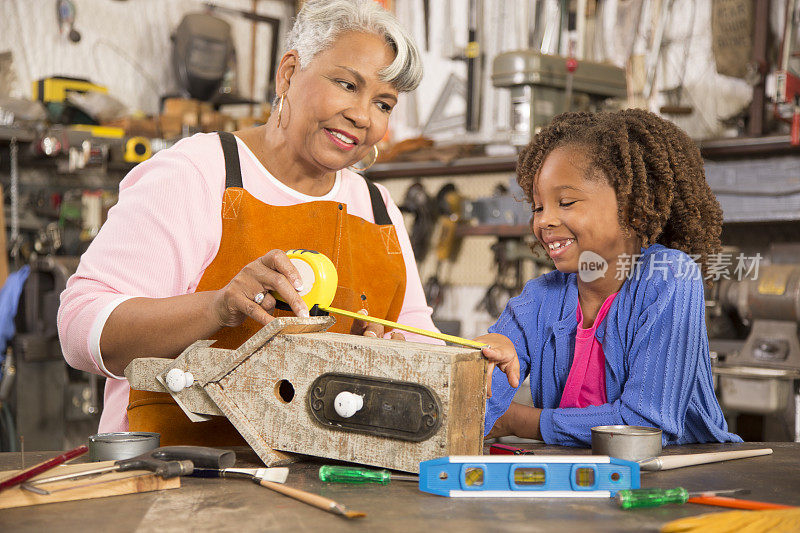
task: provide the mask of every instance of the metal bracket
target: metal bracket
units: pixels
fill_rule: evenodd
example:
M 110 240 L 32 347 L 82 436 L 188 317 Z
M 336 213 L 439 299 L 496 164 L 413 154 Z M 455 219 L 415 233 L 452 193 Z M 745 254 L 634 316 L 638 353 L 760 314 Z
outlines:
M 409 441 L 420 442 L 433 436 L 441 425 L 442 411 L 441 403 L 435 392 L 422 384 L 398 381 L 382 378 L 333 373 L 326 373 L 317 378 L 312 384 L 307 397 L 310 412 L 315 420 L 324 426 L 342 430 L 357 432 Z M 341 392 L 348 392 L 363 397 L 363 407 L 347 418 L 340 416 L 334 406 L 335 399 Z

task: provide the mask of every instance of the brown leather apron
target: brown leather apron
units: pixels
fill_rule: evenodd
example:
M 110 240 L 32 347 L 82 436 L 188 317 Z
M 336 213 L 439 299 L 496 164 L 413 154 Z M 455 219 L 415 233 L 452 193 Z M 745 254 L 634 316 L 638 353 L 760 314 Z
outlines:
M 273 249 L 287 250 L 297 248 L 311 249 L 327 254 L 338 270 L 338 287 L 332 306 L 353 311 L 365 309 L 373 316 L 396 321 L 403 304 L 406 278 L 405 265 L 397 235 L 377 187 L 367 179 L 376 224 L 347 213 L 347 204 L 331 201 L 314 201 L 291 206 L 272 206 L 259 201 L 243 189 L 236 139 L 229 133 L 220 133 L 226 169 L 226 187 L 222 203 L 222 234 L 218 253 L 201 278 L 196 291 L 207 291 L 221 289 L 246 265 Z M 161 445 L 186 444 L 212 446 L 244 445 L 244 440 L 225 417 L 214 417 L 208 422 L 192 423 L 167 393 L 131 390 L 127 411 L 130 431 L 150 431 L 161 433 Z M 262 325 L 249 318 L 239 327 L 222 329 L 210 338 L 217 340 L 213 347 L 234 349 L 260 329 Z M 329 331 L 349 334 L 353 319 L 336 316 L 337 322 Z M 275 316 L 292 316 L 287 312 L 275 310 Z

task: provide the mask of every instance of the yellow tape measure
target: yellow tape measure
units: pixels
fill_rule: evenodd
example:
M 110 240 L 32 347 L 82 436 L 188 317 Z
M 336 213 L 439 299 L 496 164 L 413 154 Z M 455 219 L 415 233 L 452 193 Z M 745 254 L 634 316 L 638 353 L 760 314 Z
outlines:
M 293 249 L 286 252 L 287 256 L 298 271 L 301 277 L 304 289 L 298 293 L 309 309 L 317 304 L 320 308 L 329 306 L 333 301 L 338 285 L 338 276 L 335 266 L 327 256 L 313 250 Z
M 479 349 L 488 345 L 483 343 L 451 335 L 444 334 L 410 326 L 341 309 L 331 307 L 338 284 L 338 276 L 335 266 L 327 256 L 313 250 L 294 249 L 286 252 L 290 260 L 297 269 L 302 279 L 303 289 L 299 294 L 310 310 L 315 304 L 320 310 L 348 317 L 367 322 L 374 323 L 456 344 Z M 277 294 L 273 293 L 276 298 L 282 300 Z

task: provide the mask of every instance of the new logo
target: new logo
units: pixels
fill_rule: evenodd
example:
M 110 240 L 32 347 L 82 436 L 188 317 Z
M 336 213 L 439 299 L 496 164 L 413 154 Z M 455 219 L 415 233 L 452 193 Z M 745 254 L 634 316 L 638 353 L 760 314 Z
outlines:
M 588 283 L 603 277 L 608 269 L 608 264 L 604 258 L 596 253 L 588 250 L 582 252 L 579 257 L 578 275 L 581 281 Z

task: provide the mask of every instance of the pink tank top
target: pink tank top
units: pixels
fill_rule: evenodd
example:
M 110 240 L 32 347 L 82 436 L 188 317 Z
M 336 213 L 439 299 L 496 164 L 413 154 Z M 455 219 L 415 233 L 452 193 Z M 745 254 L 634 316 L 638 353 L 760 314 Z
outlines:
M 609 309 L 618 293 L 613 293 L 603 303 L 593 324 L 590 328 L 582 328 L 583 316 L 579 301 L 576 313 L 578 322 L 573 361 L 564 389 L 559 407 L 564 408 L 576 407 L 581 408 L 591 405 L 601 405 L 607 402 L 605 384 L 605 358 L 602 346 L 595 336 L 596 329 L 605 318 Z

